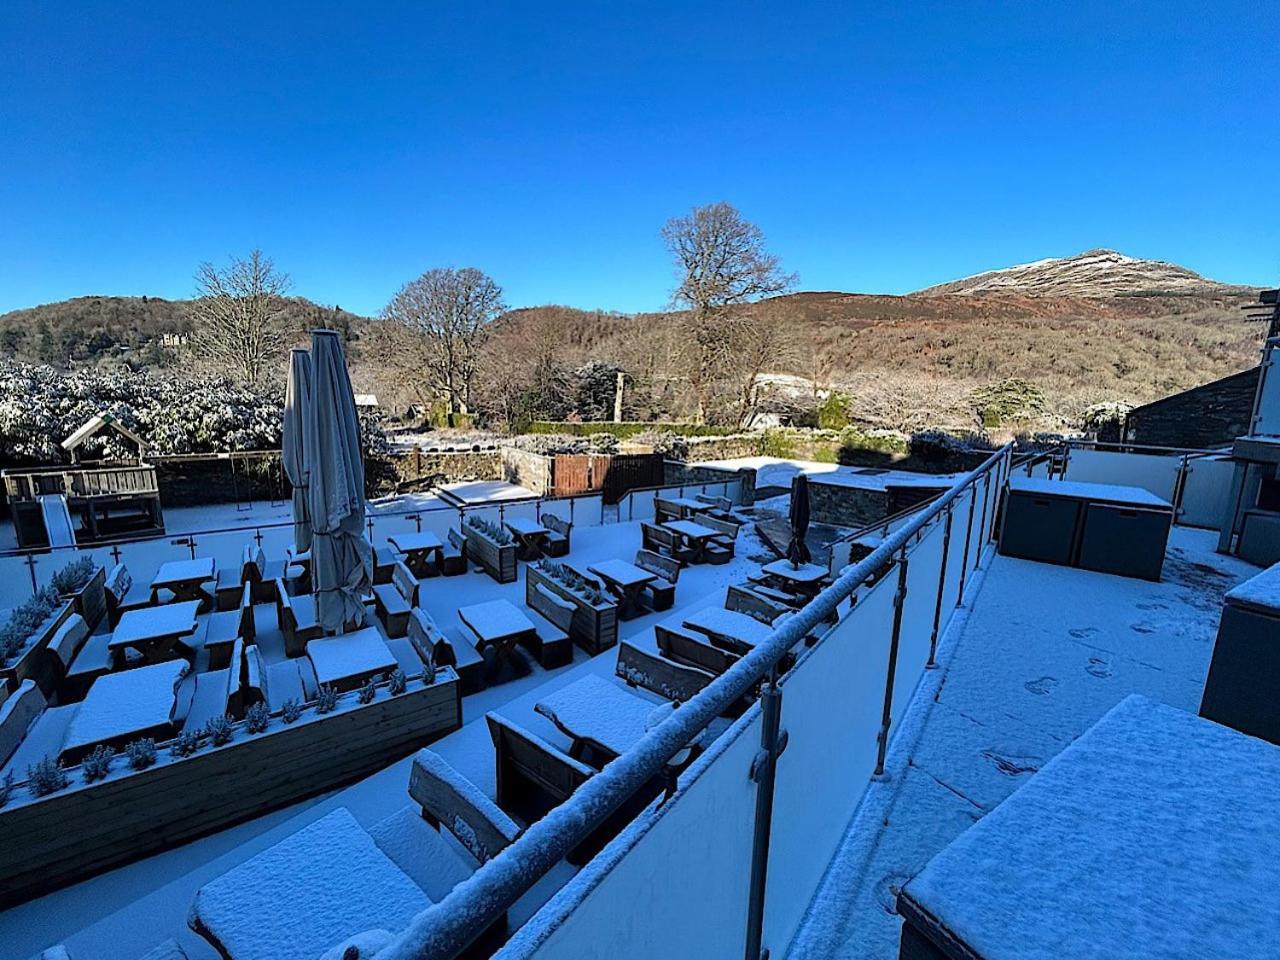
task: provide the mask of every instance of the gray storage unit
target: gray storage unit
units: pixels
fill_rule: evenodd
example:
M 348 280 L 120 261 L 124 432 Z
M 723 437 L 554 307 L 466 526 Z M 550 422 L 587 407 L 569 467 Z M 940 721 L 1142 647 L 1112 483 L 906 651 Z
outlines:
M 1172 517 L 1168 512 L 1127 507 L 1104 503 L 1090 503 L 1086 508 L 1084 525 L 1080 541 L 1078 564 L 1081 568 L 1107 573 L 1156 581 L 1160 579 Z
M 1252 509 L 1244 511 L 1237 546 L 1237 553 L 1242 559 L 1260 566 L 1268 566 L 1280 561 L 1280 514 L 1269 511 Z
M 1200 715 L 1252 736 L 1280 744 L 1280 564 L 1265 571 L 1227 593 L 1200 709 Z
M 1008 556 L 1077 567 L 1107 573 L 1159 581 L 1173 515 L 1172 505 L 1146 490 L 1136 487 L 1031 478 L 1012 478 L 1009 485 L 1000 537 L 1000 552 Z

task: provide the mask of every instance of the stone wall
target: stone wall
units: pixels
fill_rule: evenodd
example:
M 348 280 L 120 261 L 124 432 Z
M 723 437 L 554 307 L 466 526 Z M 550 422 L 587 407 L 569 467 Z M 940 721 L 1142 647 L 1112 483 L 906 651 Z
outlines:
M 539 495 L 548 495 L 553 489 L 553 458 L 508 446 L 504 446 L 499 450 L 500 458 L 501 479 L 524 487 Z
M 1125 426 L 1125 442 L 1145 445 L 1200 449 L 1221 446 L 1248 432 L 1260 368 L 1256 367 L 1182 392 L 1134 409 L 1129 413 Z
M 760 433 L 747 433 L 718 437 L 690 437 L 684 441 L 687 451 L 684 458 L 686 462 L 697 462 L 758 456 L 762 454 L 764 442 L 764 435 Z
M 889 515 L 889 494 L 885 490 L 850 487 L 844 485 L 823 483 L 811 476 L 809 486 L 811 519 L 815 522 L 857 529 L 874 523 Z
M 499 450 L 463 451 L 424 451 L 417 447 L 397 453 L 391 458 L 399 483 L 409 483 L 442 475 L 447 483 L 474 480 L 497 480 L 503 478 L 501 457 Z
M 741 481 L 741 494 L 737 504 L 747 506 L 754 504 L 756 473 L 755 469 L 746 467 L 733 470 L 716 467 L 706 467 L 675 460 L 665 460 L 664 465 L 664 485 L 708 483 L 719 483 L 735 479 Z

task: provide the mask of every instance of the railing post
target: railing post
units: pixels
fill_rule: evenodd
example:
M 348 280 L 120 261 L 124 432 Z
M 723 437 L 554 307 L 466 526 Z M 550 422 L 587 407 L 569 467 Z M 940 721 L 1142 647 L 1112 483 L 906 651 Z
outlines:
M 39 593 L 38 579 L 36 572 L 36 561 L 33 553 L 26 554 L 26 564 L 29 570 L 33 593 L 34 596 Z
M 971 486 L 968 492 L 970 499 L 961 569 L 956 606 L 960 607 L 963 603 L 965 585 L 967 573 L 967 568 L 972 532 L 972 526 L 976 503 L 976 490 Z
M 780 728 L 782 692 L 778 686 L 776 666 L 771 669 L 768 682 L 761 692 L 761 749 L 753 761 L 748 775 L 757 785 L 751 860 L 746 941 L 744 960 L 766 960 L 768 953 L 762 950 L 763 925 L 777 760 L 786 748 L 787 736 Z
M 878 749 L 875 776 L 883 775 L 891 720 L 892 702 L 901 627 L 907 589 L 907 578 L 909 561 L 904 549 L 899 561 L 899 570 L 897 587 L 894 598 L 894 615 L 886 677 L 886 682 L 883 706 L 882 723 L 878 736 Z
M 930 648 L 926 668 L 936 668 L 936 651 L 940 628 L 943 599 L 947 570 L 953 518 L 953 510 L 948 506 L 946 517 L 943 539 L 942 551 L 934 615 L 930 641 Z
M 983 551 L 983 546 L 985 542 L 987 513 L 989 506 L 989 500 L 991 488 L 991 473 L 987 472 L 984 479 L 984 492 L 982 513 L 979 518 L 979 535 L 975 552 L 975 563 L 974 570 L 979 569 Z

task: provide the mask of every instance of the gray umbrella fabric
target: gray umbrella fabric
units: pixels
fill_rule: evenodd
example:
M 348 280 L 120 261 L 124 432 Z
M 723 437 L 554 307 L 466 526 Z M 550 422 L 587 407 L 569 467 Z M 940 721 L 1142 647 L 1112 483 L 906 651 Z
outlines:
M 372 580 L 372 550 L 365 536 L 364 470 L 360 442 L 360 432 L 354 397 L 339 337 L 335 331 L 317 330 L 312 337 L 312 392 L 305 419 L 305 449 L 309 473 L 308 502 L 312 536 L 312 575 L 318 624 L 328 633 L 365 622 L 364 598 Z
M 809 487 L 806 474 L 800 473 L 793 479 L 789 517 L 792 534 L 787 553 L 787 558 L 796 567 L 810 562 L 811 556 L 805 540 L 810 521 Z
M 304 553 L 311 549 L 311 531 L 308 498 L 309 474 L 305 452 L 305 433 L 304 422 L 311 395 L 312 365 L 310 353 L 305 348 L 297 348 L 290 351 L 290 362 L 287 379 L 283 423 L 282 466 L 292 488 L 292 511 L 294 527 L 294 545 L 297 552 Z

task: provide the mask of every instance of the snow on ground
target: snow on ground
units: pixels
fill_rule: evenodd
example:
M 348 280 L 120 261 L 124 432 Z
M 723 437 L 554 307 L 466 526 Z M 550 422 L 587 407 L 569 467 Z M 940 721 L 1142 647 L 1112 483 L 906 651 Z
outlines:
M 186 927 L 187 912 L 200 886 L 339 807 L 346 807 L 360 825 L 368 830 L 406 805 L 411 758 L 406 758 L 347 788 L 316 797 L 121 868 L 0 913 L 0 957 L 34 957 L 45 947 L 65 941 L 76 960 L 112 960 L 137 957 L 168 936 L 176 939 L 194 960 L 217 960 L 211 947 Z M 449 763 L 491 797 L 496 793 L 493 750 L 484 714 L 501 706 L 505 716 L 533 717 L 532 706 L 550 692 L 584 675 L 613 676 L 616 648 L 590 659 L 575 647 L 573 664 L 548 673 L 531 661 L 528 676 L 463 698 L 463 728 L 431 746 Z M 748 525 L 740 531 L 736 559 L 723 566 L 698 565 L 684 569 L 678 582 L 676 610 L 649 614 L 620 624 L 621 639 L 643 633 L 664 617 L 708 606 L 723 606 L 727 585 L 740 581 L 764 559 L 771 559 Z M 457 607 L 502 598 L 523 606 L 524 581 L 500 585 L 484 574 L 472 571 L 464 576 L 424 580 L 420 602 L 449 637 L 460 637 L 462 629 L 456 614 Z M 570 562 L 582 567 L 606 558 L 632 559 L 642 543 L 638 522 L 575 528 Z M 557 872 L 536 888 L 511 918 L 520 923 L 568 877 Z
M 1244 561 L 1215 554 L 1217 533 L 1174 527 L 1161 583 L 1155 583 L 997 556 L 988 561 L 970 609 L 960 612 L 939 647 L 940 670 L 925 677 L 890 748 L 885 779 L 873 783 L 856 813 L 787 955 L 807 960 L 896 959 L 901 922 L 894 907 L 897 891 L 939 851 L 993 808 L 1131 692 L 1192 712 L 1197 711 L 1225 591 L 1258 571 Z

